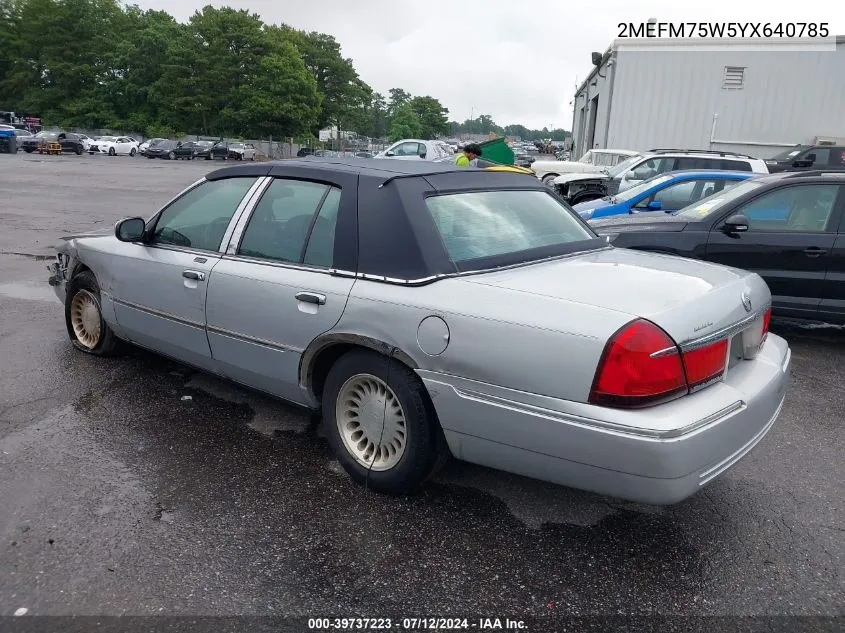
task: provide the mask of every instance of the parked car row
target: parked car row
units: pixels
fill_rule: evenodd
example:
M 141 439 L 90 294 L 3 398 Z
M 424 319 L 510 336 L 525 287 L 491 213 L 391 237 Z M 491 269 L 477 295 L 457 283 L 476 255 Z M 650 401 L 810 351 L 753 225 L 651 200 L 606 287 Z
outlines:
M 195 141 L 181 141 L 159 138 L 155 138 L 142 145 L 141 153 L 150 159 L 161 158 L 170 160 L 183 159 L 189 160 L 198 159 L 211 160 L 215 159 L 230 160 L 244 160 L 255 161 L 259 153 L 254 144 L 236 141 L 228 141 L 224 140 L 214 141 L 199 140 Z

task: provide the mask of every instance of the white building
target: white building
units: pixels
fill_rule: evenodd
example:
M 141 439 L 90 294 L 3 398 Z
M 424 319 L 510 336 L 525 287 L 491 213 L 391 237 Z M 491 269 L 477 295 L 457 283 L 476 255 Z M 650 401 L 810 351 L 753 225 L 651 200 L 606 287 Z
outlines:
M 767 158 L 792 145 L 845 137 L 845 36 L 822 40 L 676 39 L 616 39 L 574 95 L 573 129 L 576 158 L 592 147 L 637 150 L 668 148 L 732 151 Z

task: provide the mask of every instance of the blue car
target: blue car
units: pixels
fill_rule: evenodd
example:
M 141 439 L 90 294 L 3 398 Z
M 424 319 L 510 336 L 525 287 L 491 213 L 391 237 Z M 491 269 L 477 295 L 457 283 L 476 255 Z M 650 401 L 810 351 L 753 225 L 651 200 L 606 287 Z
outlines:
M 756 175 L 751 172 L 711 170 L 691 170 L 664 173 L 651 178 L 614 196 L 610 196 L 577 204 L 573 208 L 586 221 L 614 215 L 654 211 L 672 212 L 731 187 Z

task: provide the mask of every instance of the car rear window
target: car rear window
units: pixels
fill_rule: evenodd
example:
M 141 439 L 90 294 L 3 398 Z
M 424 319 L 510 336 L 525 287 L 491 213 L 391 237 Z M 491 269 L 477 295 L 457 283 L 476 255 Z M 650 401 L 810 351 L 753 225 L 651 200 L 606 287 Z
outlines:
M 595 234 L 567 207 L 550 194 L 543 191 L 524 191 L 501 190 L 495 191 L 447 194 L 427 197 L 426 204 L 450 258 L 456 264 L 485 258 L 489 258 L 595 239 Z

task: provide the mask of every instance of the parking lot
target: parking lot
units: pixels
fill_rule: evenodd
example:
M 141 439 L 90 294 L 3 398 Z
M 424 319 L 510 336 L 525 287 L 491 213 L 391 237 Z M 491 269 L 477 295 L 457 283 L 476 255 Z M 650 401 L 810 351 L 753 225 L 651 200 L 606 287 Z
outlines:
M 351 615 L 423 615 L 503 617 L 636 614 L 699 615 L 845 615 L 845 385 L 845 331 L 773 321 L 772 330 L 788 339 L 793 349 L 793 378 L 782 416 L 767 438 L 727 474 L 682 504 L 663 508 L 641 506 L 454 462 L 419 497 L 387 498 L 358 487 L 341 472 L 321 434 L 318 421 L 289 406 L 139 350 L 118 359 L 91 358 L 72 350 L 60 306 L 47 282 L 46 262 L 61 235 L 101 229 L 126 216 L 148 216 L 186 185 L 222 163 L 97 156 L 46 156 L 0 155 L 0 546 L 0 616 L 25 607 L 31 614 Z

